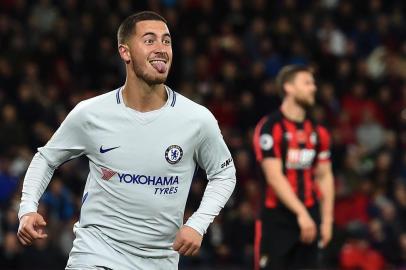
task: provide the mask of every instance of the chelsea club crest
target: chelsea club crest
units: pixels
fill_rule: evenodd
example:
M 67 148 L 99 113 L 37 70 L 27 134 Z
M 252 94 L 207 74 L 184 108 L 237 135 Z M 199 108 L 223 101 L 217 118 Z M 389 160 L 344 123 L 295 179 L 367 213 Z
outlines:
M 181 147 L 177 145 L 172 145 L 168 147 L 165 152 L 165 158 L 169 164 L 174 164 L 178 163 L 181 159 L 183 155 L 183 151 Z

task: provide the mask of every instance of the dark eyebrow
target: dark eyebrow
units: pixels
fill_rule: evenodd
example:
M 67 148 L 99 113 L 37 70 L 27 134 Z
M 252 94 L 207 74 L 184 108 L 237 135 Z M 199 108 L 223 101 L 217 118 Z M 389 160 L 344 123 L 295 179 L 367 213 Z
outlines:
M 145 35 L 144 33 L 142 37 L 149 35 L 157 36 L 156 35 L 156 34 L 152 32 L 146 32 Z
M 157 36 L 155 33 L 151 32 L 146 32 L 142 37 L 149 35 Z M 171 38 L 170 34 L 168 33 L 166 33 L 162 36 Z

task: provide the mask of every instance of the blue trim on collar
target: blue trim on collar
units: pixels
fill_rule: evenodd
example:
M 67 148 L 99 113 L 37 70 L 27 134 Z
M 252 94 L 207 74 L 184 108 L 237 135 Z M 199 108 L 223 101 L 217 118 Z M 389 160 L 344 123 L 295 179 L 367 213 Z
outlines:
M 117 91 L 116 95 L 117 103 L 118 104 L 120 104 L 121 103 L 120 98 L 120 92 L 121 88 L 120 87 Z
M 174 107 L 174 106 L 176 102 L 176 92 L 172 90 L 173 96 L 172 102 L 170 106 L 173 107 Z

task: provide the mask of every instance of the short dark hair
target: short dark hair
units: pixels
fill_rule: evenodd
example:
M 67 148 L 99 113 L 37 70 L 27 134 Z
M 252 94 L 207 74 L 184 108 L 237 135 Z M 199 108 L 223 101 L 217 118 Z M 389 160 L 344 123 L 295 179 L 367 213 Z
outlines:
M 306 72 L 313 73 L 313 72 L 308 66 L 300 65 L 287 65 L 280 70 L 276 78 L 276 86 L 278 90 L 279 93 L 283 96 L 285 93 L 284 89 L 284 85 L 286 82 L 290 82 L 294 80 L 297 74 L 301 72 Z
M 136 23 L 141 21 L 150 20 L 161 21 L 167 24 L 167 21 L 160 15 L 152 11 L 142 11 L 129 16 L 123 21 L 119 27 L 117 34 L 118 45 L 119 44 L 123 44 L 127 42 L 131 35 L 135 33 L 135 27 Z

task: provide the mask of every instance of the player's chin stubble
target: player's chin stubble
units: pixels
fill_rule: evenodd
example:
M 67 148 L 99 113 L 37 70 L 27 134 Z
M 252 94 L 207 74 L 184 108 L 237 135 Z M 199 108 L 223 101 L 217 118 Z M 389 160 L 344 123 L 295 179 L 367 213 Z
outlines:
M 158 76 L 151 74 L 148 73 L 146 68 L 144 69 L 140 68 L 140 66 L 134 61 L 132 61 L 133 69 L 137 77 L 143 80 L 149 85 L 155 85 L 165 83 L 167 79 L 167 74 L 166 74 L 159 76 L 158 74 Z
M 295 100 L 297 104 L 301 107 L 306 110 L 308 110 L 313 107 L 314 103 L 314 99 L 297 98 Z

